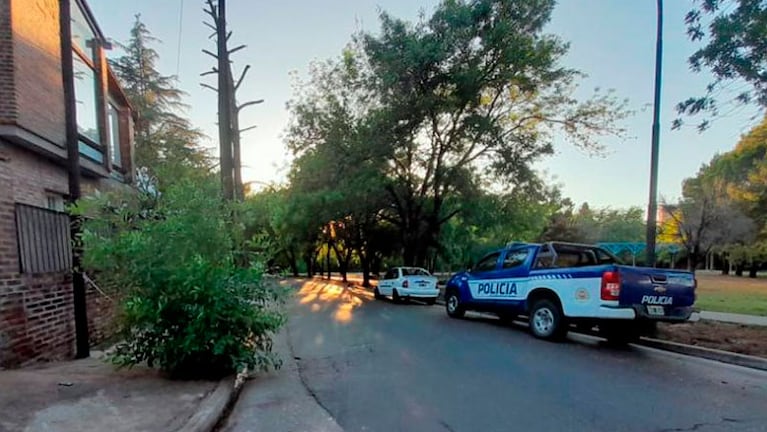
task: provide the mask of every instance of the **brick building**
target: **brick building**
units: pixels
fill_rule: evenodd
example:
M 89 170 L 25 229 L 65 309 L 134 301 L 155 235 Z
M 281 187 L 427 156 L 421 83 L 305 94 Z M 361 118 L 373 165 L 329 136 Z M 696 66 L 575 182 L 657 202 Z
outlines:
M 63 95 L 59 20 L 59 2 L 55 0 L 0 0 L 0 367 L 20 366 L 31 361 L 71 357 L 74 349 L 74 327 L 70 248 L 67 216 L 62 212 L 68 194 L 67 157 L 65 142 L 65 104 Z M 107 63 L 104 52 L 108 44 L 84 0 L 71 0 L 75 87 L 83 193 L 130 183 L 132 170 L 132 119 L 130 107 Z M 111 308 L 103 296 L 94 291 L 88 291 L 88 308 L 92 342 L 103 337 L 103 327 Z

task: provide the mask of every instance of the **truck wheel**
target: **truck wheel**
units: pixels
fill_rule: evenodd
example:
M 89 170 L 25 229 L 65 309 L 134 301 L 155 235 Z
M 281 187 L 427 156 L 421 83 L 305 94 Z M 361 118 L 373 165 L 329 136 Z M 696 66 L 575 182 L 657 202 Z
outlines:
M 378 288 L 376 287 L 374 290 L 374 297 L 376 300 L 380 300 L 384 298 L 383 294 L 382 296 Z
M 518 315 L 513 313 L 504 312 L 496 314 L 503 325 L 511 325 L 518 317 Z
M 603 337 L 605 337 L 610 345 L 619 346 L 624 346 L 637 341 L 641 335 L 641 330 L 640 326 L 633 322 L 629 322 L 625 323 L 622 322 L 618 323 L 609 323 L 600 326 L 600 332 Z
M 640 336 L 644 336 L 654 338 L 658 336 L 658 323 L 655 321 L 644 321 L 640 326 Z
M 537 338 L 551 340 L 556 340 L 563 339 L 567 332 L 567 327 L 564 322 L 564 317 L 558 305 L 554 302 L 548 299 L 541 299 L 534 302 L 530 311 L 529 318 L 529 326 L 533 335 Z
M 402 299 L 396 289 L 394 289 L 392 295 L 392 299 L 394 303 L 402 303 Z
M 446 310 L 449 317 L 456 318 L 460 318 L 464 316 L 465 310 L 456 291 L 452 290 L 447 293 L 446 298 Z

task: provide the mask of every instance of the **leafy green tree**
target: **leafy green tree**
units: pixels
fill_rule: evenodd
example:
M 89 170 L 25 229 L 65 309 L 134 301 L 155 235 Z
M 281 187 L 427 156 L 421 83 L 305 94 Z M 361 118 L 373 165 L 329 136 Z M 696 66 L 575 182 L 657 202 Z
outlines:
M 688 261 L 688 269 L 694 271 L 698 265 L 713 248 L 724 245 L 748 243 L 753 237 L 755 232 L 755 226 L 752 219 L 745 214 L 715 186 L 699 182 L 694 179 L 687 181 L 683 189 L 683 198 L 676 204 L 663 206 L 669 218 L 669 222 L 662 227 L 661 238 L 665 241 L 677 243 L 685 248 Z
M 710 163 L 703 166 L 693 181 L 698 183 L 713 184 L 719 184 L 724 194 L 735 202 L 740 204 L 744 211 L 756 221 L 763 228 L 767 222 L 767 117 L 747 134 L 743 136 L 732 151 L 714 157 Z
M 131 103 L 136 118 L 135 131 L 136 162 L 138 167 L 146 168 L 154 174 L 163 168 L 198 170 L 210 168 L 208 155 L 201 149 L 199 143 L 203 136 L 200 131 L 192 127 L 188 120 L 180 114 L 185 107 L 182 100 L 185 94 L 175 86 L 176 77 L 163 75 L 157 70 L 158 54 L 151 44 L 159 42 L 137 15 L 127 44 L 118 44 L 125 54 L 109 62 Z M 175 176 L 160 175 L 170 182 Z
M 238 213 L 239 209 L 222 206 L 217 184 L 213 179 L 185 178 L 172 184 L 159 193 L 155 190 L 119 191 L 82 201 L 78 210 L 89 216 L 84 229 L 85 265 L 95 272 L 100 284 L 120 294 L 119 342 L 112 357 L 116 364 L 126 367 L 146 362 L 178 377 L 223 376 L 244 367 L 262 369 L 279 365 L 278 359 L 271 354 L 271 336 L 283 322 L 283 317 L 276 305 L 280 292 L 263 282 L 259 257 L 249 255 L 249 266 L 239 266 L 242 259 L 240 224 L 228 223 L 231 213 Z
M 572 97 L 580 74 L 559 64 L 567 49 L 565 42 L 542 32 L 553 7 L 553 1 L 512 2 L 495 0 L 441 2 L 432 16 L 412 24 L 381 13 L 381 34 L 358 34 L 340 58 L 313 64 L 308 81 L 298 83 L 290 105 L 291 119 L 286 141 L 295 158 L 290 177 L 290 190 L 307 198 L 306 208 L 324 227 L 344 225 L 326 245 L 328 253 L 335 245 L 353 248 L 367 278 L 368 267 L 373 273 L 386 256 L 398 257 L 408 265 L 435 266 L 438 258 L 443 262 L 462 261 L 467 253 L 452 246 L 455 238 L 470 238 L 473 245 L 485 242 L 479 236 L 531 238 L 541 231 L 554 206 L 536 191 L 547 190 L 531 168 L 534 161 L 553 151 L 549 138 L 560 130 L 576 145 L 589 151 L 600 151 L 596 136 L 623 132 L 615 124 L 627 114 L 622 103 L 611 94 L 598 94 L 583 103 Z M 502 195 L 486 194 L 489 183 L 502 183 L 512 192 Z M 396 241 L 381 242 L 382 234 L 395 229 Z M 472 210 L 494 206 L 497 210 L 482 215 Z M 345 262 L 348 256 L 339 248 L 335 255 Z M 468 233 L 465 226 L 476 226 L 476 232 Z M 450 224 L 453 218 L 460 218 L 461 224 Z
M 339 262 L 340 271 L 344 277 L 355 254 L 362 267 L 365 285 L 369 283 L 369 275 L 378 254 L 376 237 L 381 219 L 381 210 L 386 207 L 384 186 L 388 180 L 383 175 L 385 160 L 376 156 L 376 150 L 368 145 L 373 130 L 370 126 L 371 115 L 369 94 L 360 76 L 352 45 L 340 59 L 314 64 L 309 81 L 301 86 L 290 106 L 293 116 L 288 132 L 288 146 L 296 155 L 290 175 L 291 188 L 297 193 L 310 198 L 305 205 L 314 207 L 311 213 L 315 219 L 323 222 L 322 231 L 328 254 L 332 249 Z
M 541 240 L 580 242 L 585 243 L 612 242 L 640 242 L 644 241 L 645 227 L 644 214 L 643 210 L 637 207 L 632 207 L 624 210 L 607 208 L 594 210 L 585 202 L 577 212 L 573 212 L 572 208 L 566 207 L 558 213 L 554 214 L 544 232 L 541 236 Z
M 686 15 L 687 33 L 692 41 L 705 41 L 705 45 L 694 52 L 688 59 L 692 70 L 696 72 L 707 70 L 713 74 L 714 80 L 708 85 L 704 95 L 690 98 L 678 104 L 677 111 L 681 114 L 693 115 L 704 113 L 708 115 L 697 126 L 702 130 L 708 127 L 711 118 L 720 114 L 720 105 L 735 104 L 754 104 L 762 110 L 767 106 L 767 50 L 764 42 L 767 38 L 767 4 L 761 0 L 693 0 L 696 6 Z M 739 86 L 732 90 L 733 84 L 744 82 L 747 86 Z M 674 122 L 677 127 L 683 122 L 679 119 Z
M 446 203 L 455 197 L 473 192 L 482 181 L 499 180 L 511 185 L 522 184 L 534 177 L 530 164 L 552 151 L 550 136 L 556 131 L 562 131 L 579 147 L 592 151 L 600 149 L 595 136 L 622 132 L 615 124 L 627 114 L 621 104 L 610 94 L 599 94 L 584 103 L 572 97 L 579 73 L 560 65 L 568 44 L 543 32 L 555 3 L 551 0 L 513 2 L 497 0 L 473 1 L 442 1 L 431 16 L 413 24 L 382 13 L 380 34 L 360 34 L 366 68 L 380 106 L 374 117 L 377 132 L 368 143 L 379 149 L 388 161 L 386 175 L 392 181 L 386 186 L 392 203 L 391 218 L 400 230 L 406 264 L 423 264 L 431 248 L 437 247 L 442 226 L 462 209 L 446 207 Z

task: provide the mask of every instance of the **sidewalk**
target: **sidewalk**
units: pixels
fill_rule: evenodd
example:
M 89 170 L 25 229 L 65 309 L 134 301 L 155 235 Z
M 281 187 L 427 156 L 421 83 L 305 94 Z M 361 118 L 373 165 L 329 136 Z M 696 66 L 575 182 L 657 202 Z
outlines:
M 302 432 L 306 431 L 323 432 L 342 432 L 341 428 L 329 414 L 321 407 L 304 386 L 301 380 L 299 371 L 288 342 L 288 330 L 284 327 L 274 340 L 273 350 L 281 355 L 284 364 L 280 370 L 266 374 L 256 374 L 254 378 L 245 382 L 238 401 L 221 430 L 225 432 L 258 432 L 262 431 L 279 432 Z
M 0 432 L 22 431 L 37 432 L 68 432 L 107 431 L 112 432 L 197 430 L 189 423 L 199 419 L 200 415 L 209 413 L 212 400 L 218 398 L 220 385 L 215 381 L 171 381 L 161 377 L 157 371 L 141 367 L 125 370 L 116 371 L 113 366 L 95 357 L 81 360 L 53 363 L 23 369 L 0 371 Z
M 726 313 L 718 312 L 702 311 L 698 313 L 700 319 L 747 325 L 762 326 L 767 326 L 767 316 L 748 315 L 742 314 Z

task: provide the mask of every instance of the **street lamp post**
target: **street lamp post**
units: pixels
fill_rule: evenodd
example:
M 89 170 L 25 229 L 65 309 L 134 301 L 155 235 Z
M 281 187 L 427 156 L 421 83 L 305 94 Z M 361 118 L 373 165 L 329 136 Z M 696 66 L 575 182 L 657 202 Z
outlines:
M 658 159 L 660 127 L 660 111 L 662 52 L 663 8 L 663 4 L 662 0 L 657 0 L 657 25 L 654 100 L 652 132 L 650 186 L 646 236 L 647 267 L 654 267 L 656 262 L 656 256 L 655 249 L 656 245 L 657 213 L 658 205 L 657 200 L 658 178 Z

